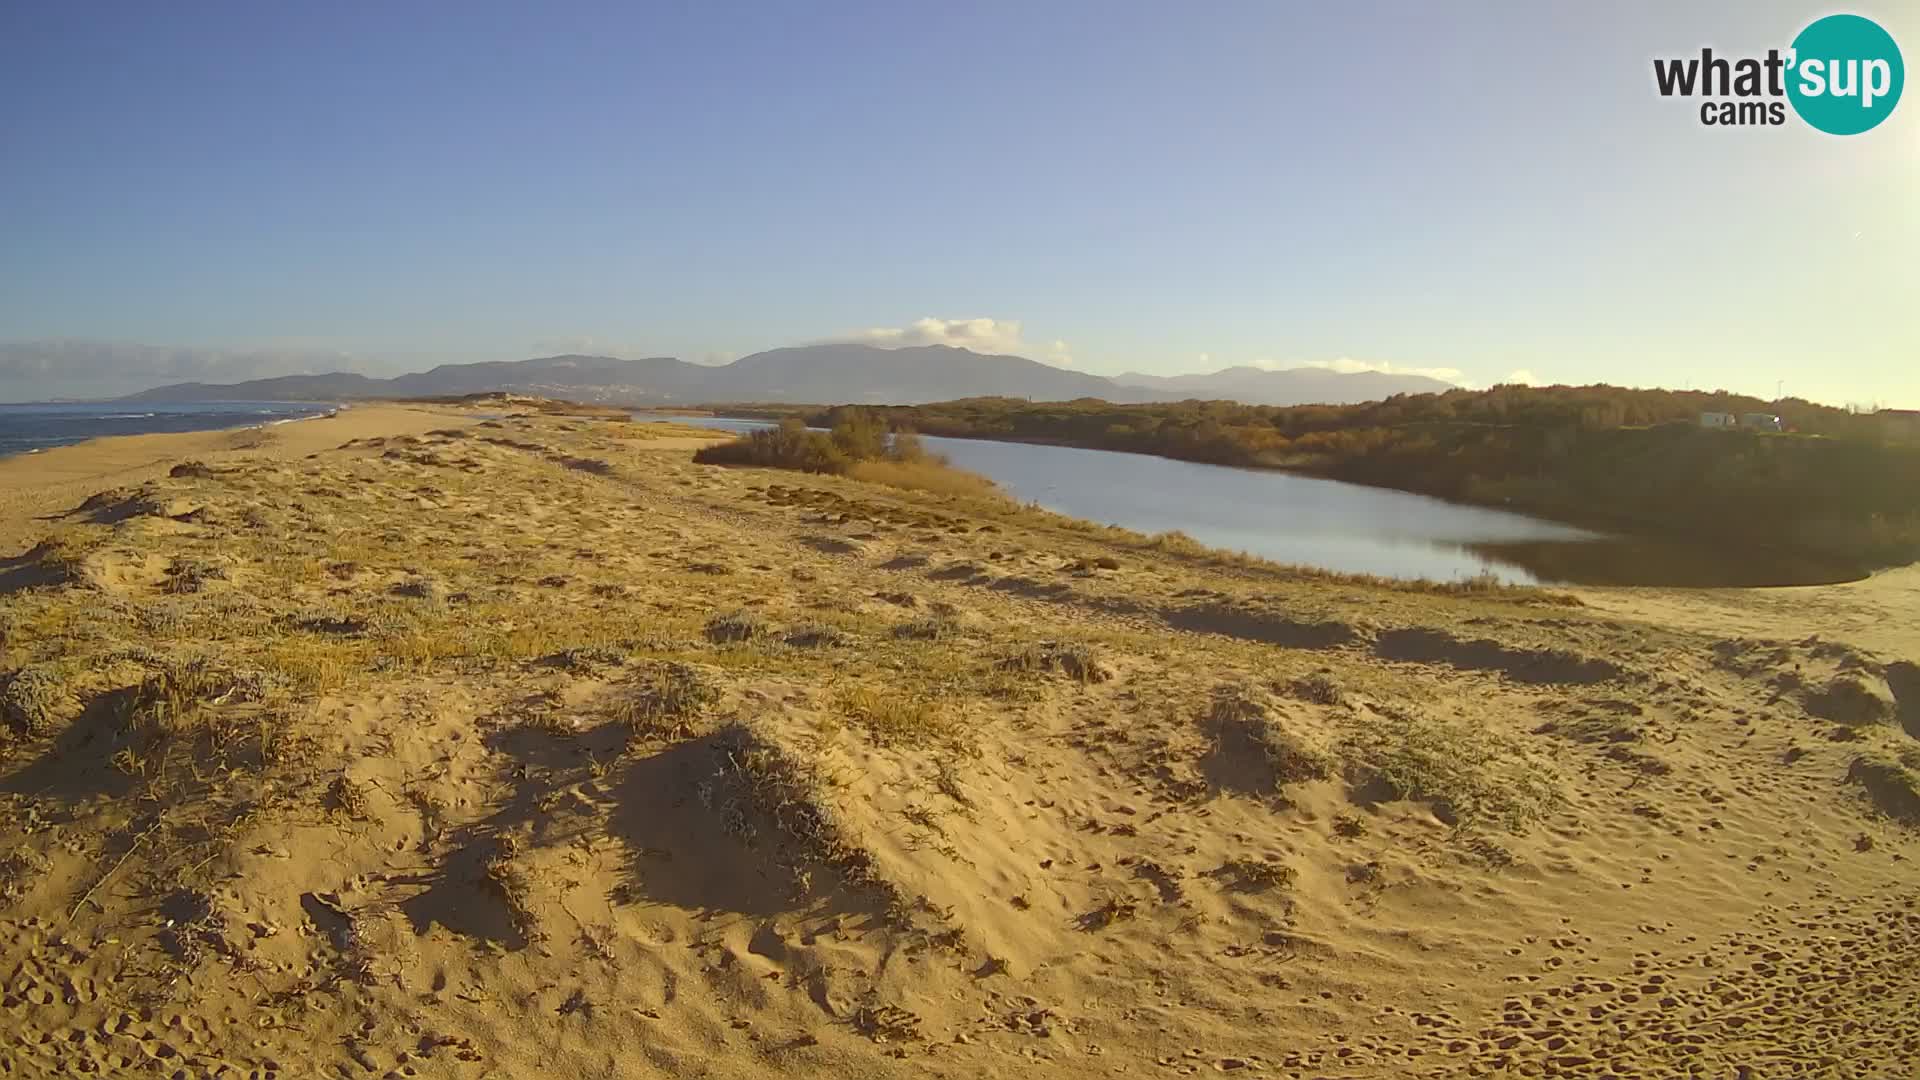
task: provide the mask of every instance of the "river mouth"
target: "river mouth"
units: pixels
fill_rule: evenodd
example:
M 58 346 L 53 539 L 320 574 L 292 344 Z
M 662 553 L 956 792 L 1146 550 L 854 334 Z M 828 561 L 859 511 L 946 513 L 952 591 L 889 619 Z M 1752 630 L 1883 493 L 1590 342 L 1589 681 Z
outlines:
M 1487 576 L 1509 584 L 1697 588 L 1743 588 L 1833 584 L 1865 578 L 1862 567 L 1840 560 L 1715 539 L 1681 540 L 1599 532 L 1495 508 L 1456 503 L 1418 494 L 1278 471 L 1214 465 L 1132 453 L 1020 442 L 923 436 L 922 442 L 957 467 L 984 475 L 1014 499 L 1066 515 L 1147 534 L 1178 531 L 1206 546 L 1328 572 L 1444 582 Z M 709 416 L 659 417 L 640 412 L 638 419 L 661 419 L 738 433 L 771 426 L 768 421 Z

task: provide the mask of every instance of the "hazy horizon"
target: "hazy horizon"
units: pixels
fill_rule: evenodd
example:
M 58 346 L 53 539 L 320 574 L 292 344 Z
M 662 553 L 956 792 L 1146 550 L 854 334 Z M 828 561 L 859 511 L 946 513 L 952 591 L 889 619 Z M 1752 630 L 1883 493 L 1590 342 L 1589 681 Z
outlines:
M 119 393 L 170 382 L 341 370 L 384 376 L 455 363 L 575 353 L 720 362 L 769 348 L 827 341 L 962 344 L 1104 375 L 1196 373 L 1239 365 L 1420 372 L 1472 387 L 1508 381 L 1716 389 L 1844 404 L 1920 407 L 1920 124 L 1912 101 L 1862 136 L 1830 137 L 1802 126 L 1712 129 L 1654 89 L 1650 60 L 1712 48 L 1735 56 L 1783 46 L 1826 7 L 1768 2 L 1611 10 L 1504 4 L 1457 11 L 1388 3 L 1332 12 L 1267 4 L 975 6 L 947 12 L 862 4 L 773 11 L 729 5 L 663 13 L 596 5 L 273 8 L 11 7 L 0 13 L 0 143 L 10 151 L 0 186 L 0 400 Z M 93 357 L 57 373 L 23 359 L 25 344 L 81 342 Z M 1914 51 L 1920 24 L 1910 7 L 1854 4 Z

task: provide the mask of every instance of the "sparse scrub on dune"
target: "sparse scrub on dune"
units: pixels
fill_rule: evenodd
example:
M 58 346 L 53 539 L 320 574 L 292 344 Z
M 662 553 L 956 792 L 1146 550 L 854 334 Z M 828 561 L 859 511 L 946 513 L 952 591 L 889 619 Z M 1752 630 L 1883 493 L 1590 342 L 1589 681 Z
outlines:
M 832 797 L 839 785 L 824 771 L 816 755 L 800 756 L 750 725 L 735 720 L 714 735 L 715 774 L 699 789 L 702 802 L 717 814 L 723 828 L 749 846 L 758 846 L 764 839 L 775 845 L 777 857 L 792 876 L 795 892 L 804 895 L 817 888 L 811 874 L 815 865 L 829 868 L 854 888 L 878 889 L 891 904 L 905 902 L 896 889 L 879 876 L 871 854 L 841 818 Z
M 938 641 L 949 639 L 957 635 L 960 628 L 954 620 L 945 616 L 935 614 L 914 619 L 896 626 L 892 634 L 897 638 L 907 640 Z
M 952 721 L 935 701 L 898 689 L 884 691 L 873 687 L 858 686 L 841 688 L 833 696 L 834 707 L 841 716 L 861 726 L 881 745 L 906 744 L 921 745 L 951 741 L 955 733 Z
M 208 559 L 186 556 L 181 556 L 173 559 L 166 571 L 164 591 L 174 594 L 188 594 L 201 592 L 209 582 L 228 580 L 229 573 L 223 565 Z
M 503 833 L 491 838 L 489 848 L 479 861 L 483 881 L 492 888 L 507 909 L 515 929 L 529 942 L 537 942 L 544 939 L 533 904 L 536 880 L 518 860 L 522 850 L 516 835 Z
M 719 690 L 710 677 L 699 668 L 685 663 L 667 662 L 655 666 L 643 674 L 617 701 L 612 710 L 614 718 L 628 727 L 634 736 L 644 738 L 683 738 L 694 734 L 696 723 L 719 698 Z
M 372 653 L 372 644 L 364 641 L 290 637 L 269 644 L 259 657 L 263 665 L 283 678 L 295 688 L 311 693 L 333 690 L 345 685 L 351 675 L 366 668 Z
M 326 609 L 303 609 L 285 616 L 289 624 L 296 629 L 314 634 L 327 635 L 352 636 L 364 633 L 368 628 L 366 620 L 353 615 Z
M 368 785 L 354 779 L 343 772 L 335 777 L 329 784 L 323 801 L 327 809 L 355 820 L 365 820 L 369 814 Z
M 1216 690 L 1205 719 L 1215 777 L 1226 786 L 1269 791 L 1288 784 L 1325 779 L 1334 773 L 1337 763 L 1333 755 L 1308 733 L 1287 728 L 1273 703 L 1248 687 L 1228 686 Z
M 708 622 L 704 632 L 707 639 L 716 644 L 733 644 L 751 642 L 765 637 L 771 632 L 764 619 L 752 612 L 741 610 L 714 617 Z
M 1298 699 L 1321 705 L 1334 706 L 1341 705 L 1345 698 L 1339 684 L 1329 675 L 1324 672 L 1315 672 L 1286 682 L 1284 689 L 1287 693 Z
M 1298 873 L 1291 867 L 1273 860 L 1238 857 L 1226 861 L 1210 874 L 1226 883 L 1231 890 L 1245 892 L 1260 892 L 1275 888 L 1289 888 L 1297 881 Z
M 1076 923 L 1082 931 L 1092 932 L 1107 928 L 1117 923 L 1134 919 L 1138 916 L 1139 903 L 1130 897 L 1110 896 L 1098 906 L 1078 917 Z
M 1559 787 L 1547 766 L 1530 756 L 1520 742 L 1466 721 L 1442 721 L 1403 709 L 1362 712 L 1338 749 L 1347 763 L 1348 779 L 1363 796 L 1371 790 L 1381 796 L 1427 801 L 1440 819 L 1461 829 L 1491 824 L 1517 833 L 1549 813 L 1560 801 Z
M 258 703 L 268 698 L 273 682 L 264 672 L 238 671 L 209 658 L 197 657 L 171 662 L 150 674 L 124 699 L 123 716 L 130 732 L 164 738 L 184 733 L 195 727 L 210 708 L 231 704 Z
M 446 589 L 433 578 L 423 575 L 416 575 L 396 584 L 391 591 L 395 596 L 425 601 L 429 603 L 439 603 L 445 601 Z
M 67 679 L 54 664 L 40 664 L 28 666 L 0 676 L 0 719 L 6 729 L 0 736 L 36 737 L 54 731 L 78 710 L 78 702 Z
M 0 907 L 7 907 L 17 903 L 28 895 L 52 867 L 51 860 L 37 850 L 24 844 L 0 857 Z
M 806 621 L 790 627 L 782 634 L 782 641 L 789 646 L 796 648 L 829 648 L 847 645 L 851 639 L 848 634 L 834 626 L 816 621 Z
M 997 666 L 1002 672 L 1021 673 L 1060 673 L 1082 684 L 1094 684 L 1112 679 L 1112 673 L 1099 659 L 1091 648 L 1083 644 L 1042 642 L 1032 645 L 1000 661 Z
M 1910 748 L 1898 754 L 1878 750 L 1856 757 L 1850 765 L 1846 779 L 1861 786 L 1878 809 L 1893 819 L 1909 824 L 1920 825 L 1920 748 Z
M 140 631 L 147 636 L 157 638 L 169 638 L 179 636 L 187 629 L 193 619 L 194 609 L 186 603 L 175 600 L 163 600 L 139 606 L 134 613 L 135 622 Z
M 27 555 L 57 583 L 72 585 L 84 584 L 86 580 L 86 559 L 97 542 L 78 529 L 67 529 L 39 543 Z
M 572 671 L 589 671 L 620 666 L 626 661 L 626 654 L 623 650 L 607 646 L 580 646 L 565 650 L 554 655 L 554 661 L 560 666 Z

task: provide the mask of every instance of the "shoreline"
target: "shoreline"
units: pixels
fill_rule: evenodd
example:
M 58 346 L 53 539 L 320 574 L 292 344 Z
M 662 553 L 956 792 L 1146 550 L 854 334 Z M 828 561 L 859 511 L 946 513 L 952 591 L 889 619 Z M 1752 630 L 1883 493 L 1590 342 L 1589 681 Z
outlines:
M 31 547 L 33 540 L 51 530 L 42 519 L 69 509 L 98 491 L 158 479 L 173 465 L 189 459 L 213 463 L 261 457 L 291 459 L 334 447 L 353 438 L 423 433 L 436 427 L 451 427 L 473 422 L 456 409 L 371 404 L 337 407 L 329 413 L 192 431 L 95 436 L 86 440 L 0 457 L 0 555 L 12 555 Z
M 185 435 L 265 428 L 308 420 L 330 417 L 353 406 L 349 403 L 321 403 L 263 401 L 245 402 L 165 403 L 222 405 L 235 404 L 258 405 L 313 406 L 313 412 L 258 421 L 259 413 L 233 413 L 220 419 L 233 419 L 234 423 L 176 431 L 140 431 L 121 434 L 94 434 L 82 439 L 32 447 L 0 453 L 0 462 L 64 448 L 84 445 L 98 439 L 136 437 L 150 435 Z M 109 402 L 23 402 L 19 403 L 0 403 L 0 408 L 30 409 L 35 407 L 113 404 Z M 115 416 L 93 417 L 99 420 L 154 417 L 162 414 L 163 409 Z M 166 414 L 176 416 L 194 416 L 191 412 L 172 411 Z

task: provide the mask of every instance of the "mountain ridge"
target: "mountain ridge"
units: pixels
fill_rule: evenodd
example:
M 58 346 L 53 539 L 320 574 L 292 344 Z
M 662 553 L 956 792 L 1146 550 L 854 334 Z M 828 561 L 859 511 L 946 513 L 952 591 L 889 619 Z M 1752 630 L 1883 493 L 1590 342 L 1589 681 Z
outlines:
M 1190 396 L 1226 398 L 1253 405 L 1344 404 L 1385 398 L 1402 393 L 1436 393 L 1457 388 L 1452 384 L 1429 376 L 1371 371 L 1341 372 L 1327 368 L 1304 366 L 1285 369 L 1266 369 L 1240 364 L 1209 373 L 1160 376 L 1130 372 L 1113 377 L 1117 383 Z
M 1238 400 L 1251 404 L 1350 403 L 1406 392 L 1427 392 L 1451 388 L 1438 380 L 1371 373 L 1346 374 L 1318 368 L 1272 371 L 1234 367 L 1210 374 L 1166 377 L 1133 374 L 1109 377 L 1062 369 L 1019 356 L 981 353 L 943 344 L 890 349 L 864 344 L 824 344 L 770 349 L 722 365 L 704 366 L 665 356 L 630 359 L 570 353 L 524 360 L 449 364 L 385 379 L 345 372 L 277 376 L 226 384 L 187 382 L 156 387 L 116 399 L 127 401 L 281 400 L 337 400 L 437 396 L 497 391 L 533 394 L 601 404 L 684 405 L 721 401 L 818 404 L 917 404 L 971 397 L 1000 396 L 1046 401 L 1096 398 L 1117 403 L 1151 403 L 1199 397 Z

